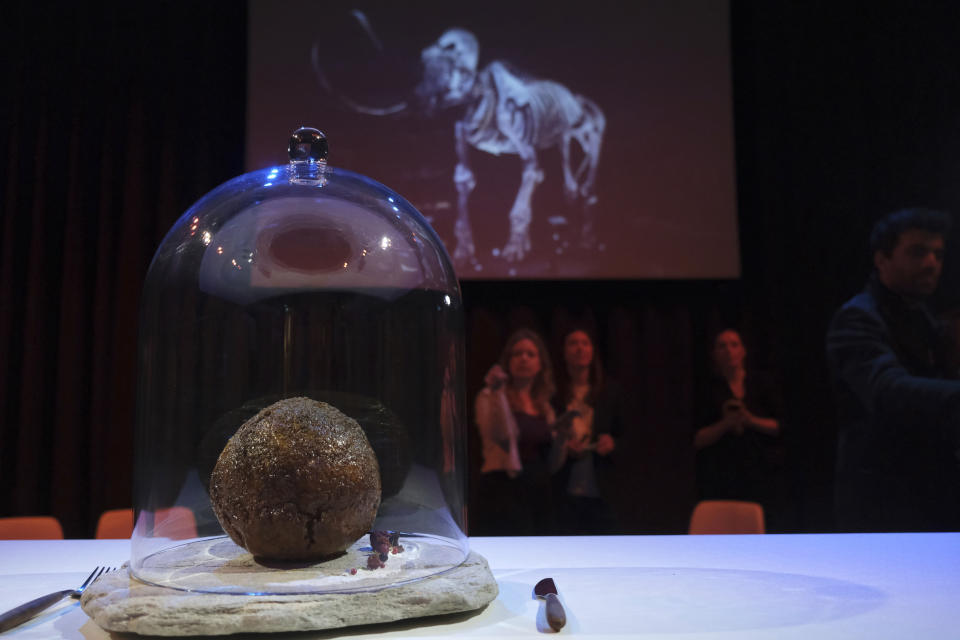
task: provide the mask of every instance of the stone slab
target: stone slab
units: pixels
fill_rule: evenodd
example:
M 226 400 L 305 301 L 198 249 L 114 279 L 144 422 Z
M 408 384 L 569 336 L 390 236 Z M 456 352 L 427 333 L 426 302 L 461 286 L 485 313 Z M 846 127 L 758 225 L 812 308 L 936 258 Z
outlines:
M 462 564 L 449 571 L 416 581 L 374 591 L 345 593 L 265 595 L 245 595 L 198 593 L 148 585 L 130 577 L 127 567 L 105 575 L 85 590 L 81 600 L 81 607 L 99 626 L 108 631 L 163 636 L 223 635 L 239 633 L 268 633 L 330 629 L 469 611 L 482 608 L 497 597 L 498 587 L 486 561 L 481 555 L 471 552 Z

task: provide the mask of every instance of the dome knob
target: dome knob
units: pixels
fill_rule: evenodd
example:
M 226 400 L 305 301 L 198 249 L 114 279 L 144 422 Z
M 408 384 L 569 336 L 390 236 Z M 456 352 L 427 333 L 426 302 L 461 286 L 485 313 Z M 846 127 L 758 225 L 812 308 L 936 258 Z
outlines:
M 308 162 L 326 162 L 328 154 L 328 144 L 326 136 L 317 129 L 309 127 L 301 127 L 291 135 L 288 145 L 288 155 L 291 163 Z

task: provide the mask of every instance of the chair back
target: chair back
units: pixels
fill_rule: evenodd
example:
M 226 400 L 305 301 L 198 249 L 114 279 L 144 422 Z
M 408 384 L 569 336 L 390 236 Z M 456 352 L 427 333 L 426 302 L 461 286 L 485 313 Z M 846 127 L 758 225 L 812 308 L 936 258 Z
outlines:
M 30 539 L 42 539 L 46 540 L 63 539 L 63 531 L 58 519 L 52 516 L 25 516 L 21 517 L 8 517 L 0 518 L 0 539 L 5 540 Z
M 711 534 L 765 534 L 764 512 L 761 505 L 755 502 L 732 500 L 703 500 L 696 505 L 691 516 L 688 533 L 696 535 Z
M 195 517 L 192 511 L 185 507 L 176 506 L 167 508 L 159 509 L 154 513 L 154 534 L 175 539 L 187 539 L 197 537 L 197 527 Z M 110 538 L 131 538 L 134 528 L 134 513 L 132 508 L 110 510 L 103 512 L 100 517 L 95 534 L 97 539 Z
M 132 508 L 116 509 L 104 511 L 99 518 L 96 529 L 95 538 L 100 539 L 129 539 L 132 534 L 134 525 Z

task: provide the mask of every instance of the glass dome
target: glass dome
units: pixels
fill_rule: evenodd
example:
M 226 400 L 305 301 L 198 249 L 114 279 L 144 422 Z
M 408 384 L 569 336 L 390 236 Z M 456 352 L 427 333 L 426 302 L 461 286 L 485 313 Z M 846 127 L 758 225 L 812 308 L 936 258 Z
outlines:
M 132 538 L 131 573 L 142 582 L 191 591 L 246 594 L 343 592 L 376 589 L 423 578 L 459 566 L 468 554 L 465 526 L 465 407 L 463 395 L 463 309 L 457 281 L 444 246 L 419 212 L 399 195 L 369 178 L 326 165 L 326 139 L 315 129 L 299 129 L 289 141 L 290 164 L 245 174 L 225 183 L 199 200 L 173 226 L 156 252 L 145 280 L 140 311 L 139 365 L 134 468 L 135 529 Z M 329 404 L 359 423 L 380 468 L 380 500 L 371 529 L 390 536 L 387 558 L 375 548 L 381 541 L 364 534 L 343 552 L 316 560 L 286 561 L 254 556 L 224 532 L 211 499 L 211 475 L 227 443 L 242 425 L 274 402 L 301 397 Z M 308 514 L 307 537 L 323 514 Z

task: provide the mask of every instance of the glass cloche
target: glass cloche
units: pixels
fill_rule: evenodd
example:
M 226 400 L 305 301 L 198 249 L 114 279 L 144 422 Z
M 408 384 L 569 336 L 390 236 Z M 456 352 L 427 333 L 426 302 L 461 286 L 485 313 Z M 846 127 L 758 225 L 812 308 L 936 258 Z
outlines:
M 326 165 L 327 140 L 318 130 L 303 128 L 289 141 L 290 164 L 248 173 L 227 182 L 200 199 L 172 227 L 153 258 L 142 293 L 134 469 L 135 528 L 132 539 L 131 573 L 142 582 L 189 591 L 248 594 L 326 593 L 376 589 L 429 577 L 462 564 L 469 550 L 465 532 L 465 407 L 463 395 L 463 310 L 457 280 L 442 243 L 418 211 L 398 194 L 367 177 Z M 318 558 L 247 551 L 250 541 L 220 523 L 242 517 L 259 526 L 287 517 L 309 547 L 322 528 L 339 527 L 322 500 L 303 504 L 302 494 L 314 492 L 335 503 L 351 491 L 336 468 L 321 490 L 310 485 L 317 463 L 309 449 L 270 433 L 242 446 L 243 459 L 231 463 L 251 491 L 233 503 L 243 514 L 226 513 L 214 503 L 227 446 L 245 423 L 280 421 L 272 407 L 294 400 L 316 406 L 331 406 L 360 425 L 379 471 L 379 506 L 373 502 L 370 527 L 344 548 Z M 324 443 L 335 464 L 354 464 L 340 433 Z M 300 455 L 292 469 L 270 466 L 281 450 Z M 277 537 L 269 527 L 257 534 L 270 546 Z

